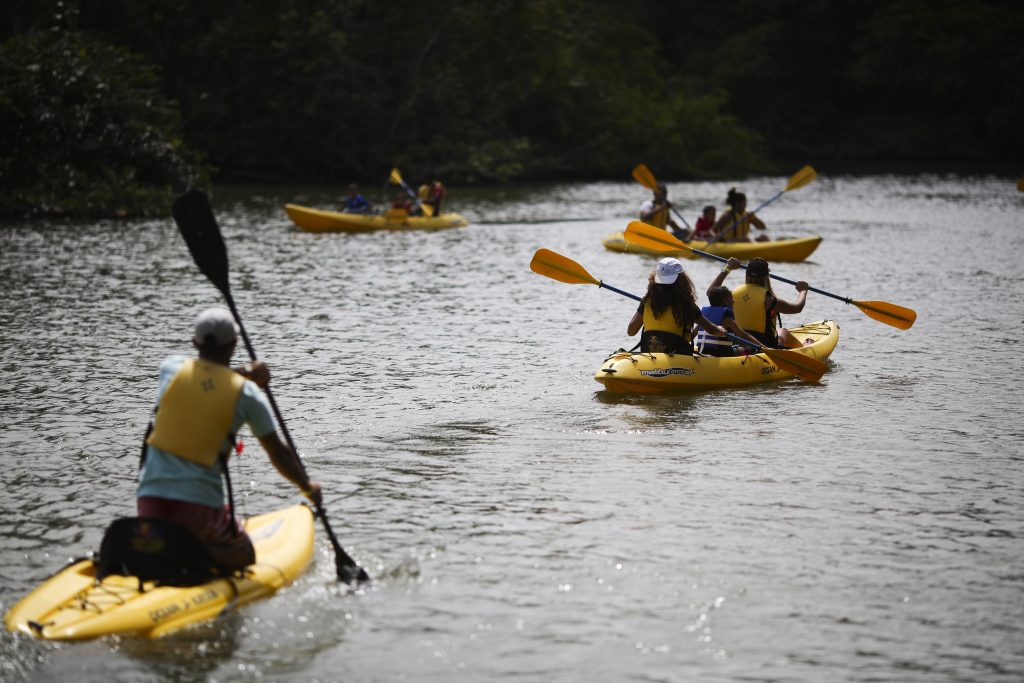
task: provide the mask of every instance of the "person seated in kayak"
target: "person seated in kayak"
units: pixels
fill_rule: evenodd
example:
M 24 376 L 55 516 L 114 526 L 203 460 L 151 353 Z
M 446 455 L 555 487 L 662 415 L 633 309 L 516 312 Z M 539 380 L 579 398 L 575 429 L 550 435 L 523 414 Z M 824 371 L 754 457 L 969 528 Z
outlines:
M 721 242 L 750 242 L 750 225 L 752 224 L 759 230 L 765 230 L 766 226 L 762 220 L 754 214 L 746 212 L 747 199 L 745 194 L 732 187 L 727 194 L 726 203 L 729 208 L 725 210 L 715 223 L 712 230 Z M 756 241 L 768 241 L 768 237 L 764 235 L 759 235 Z
M 736 336 L 747 340 L 756 346 L 760 346 L 761 342 L 748 333 L 736 322 L 733 307 L 733 299 L 732 292 L 725 286 L 716 286 L 708 289 L 707 294 L 710 305 L 701 308 L 702 315 L 711 322 L 716 324 Z M 698 352 L 705 355 L 720 357 L 725 357 L 737 355 L 736 342 L 728 337 L 716 336 L 700 329 L 696 334 L 695 346 Z M 750 347 L 740 345 L 745 350 L 755 350 Z M 740 267 L 737 260 L 735 267 Z
M 357 214 L 368 214 L 372 212 L 372 205 L 359 191 L 358 185 L 353 183 L 348 185 L 346 198 L 343 207 L 343 212 Z
M 398 215 L 403 214 L 407 216 L 419 211 L 418 206 L 410 199 L 406 195 L 396 194 L 392 197 L 391 207 L 388 213 L 394 215 Z
M 785 328 L 777 326 L 781 314 L 799 314 L 805 306 L 808 283 L 800 280 L 794 284 L 799 296 L 794 303 L 777 298 L 772 289 L 768 262 L 761 258 L 753 258 L 747 265 L 745 283 L 732 290 L 734 315 L 739 326 L 767 348 L 797 348 L 802 345 Z M 730 272 L 741 266 L 737 259 L 731 258 L 709 286 L 709 290 L 722 285 Z
M 671 203 L 667 197 L 667 187 L 662 183 L 657 183 L 651 199 L 646 200 L 641 206 L 639 212 L 639 219 L 643 222 L 658 228 L 669 230 L 676 236 L 682 239 L 688 239 L 688 232 L 673 221 L 670 215 Z
M 716 336 L 724 336 L 724 330 L 704 317 L 697 305 L 692 282 L 683 270 L 682 264 L 678 259 L 667 257 L 660 260 L 655 271 L 650 277 L 647 291 L 627 328 L 627 334 L 634 337 L 642 328 L 641 353 L 672 353 L 686 355 L 693 355 L 692 331 L 695 324 Z
M 714 236 L 714 227 L 716 220 L 716 207 L 713 205 L 706 205 L 703 209 L 702 214 L 697 220 L 695 224 L 692 239 L 708 241 Z
M 237 330 L 230 312 L 220 307 L 204 310 L 196 319 L 193 341 L 198 358 L 173 355 L 164 360 L 160 367 L 157 410 L 146 436 L 138 478 L 137 497 L 137 516 L 171 521 L 189 529 L 209 551 L 217 565 L 228 572 L 241 569 L 256 561 L 253 544 L 225 503 L 222 476 L 234 444 L 234 436 L 243 424 L 247 424 L 280 474 L 300 489 L 309 499 L 319 504 L 322 499 L 321 485 L 309 479 L 297 455 L 278 437 L 269 401 L 259 387 L 266 387 L 271 377 L 267 365 L 258 361 L 243 369 L 233 371 L 229 366 L 237 341 Z
M 434 179 L 430 185 L 426 193 L 426 198 L 421 201 L 426 206 L 431 207 L 430 215 L 437 216 L 441 215 L 446 197 L 446 189 L 440 180 Z

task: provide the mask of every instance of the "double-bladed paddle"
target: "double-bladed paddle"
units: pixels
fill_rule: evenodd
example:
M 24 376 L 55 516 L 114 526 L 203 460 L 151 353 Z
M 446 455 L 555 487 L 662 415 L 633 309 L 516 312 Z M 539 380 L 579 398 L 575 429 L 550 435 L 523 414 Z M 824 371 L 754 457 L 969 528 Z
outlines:
M 638 301 L 643 300 L 639 296 L 610 286 L 594 277 L 578 263 L 558 253 L 543 248 L 537 250 L 530 264 L 531 270 L 539 274 L 561 282 L 572 284 L 593 284 Z M 827 369 L 827 364 L 820 360 L 792 350 L 774 349 L 756 345 L 747 340 L 726 332 L 726 336 L 737 342 L 756 349 L 767 356 L 781 369 L 803 380 L 816 383 Z
M 758 212 L 781 197 L 784 193 L 804 187 L 813 181 L 816 177 L 816 171 L 809 165 L 802 168 L 790 177 L 785 187 L 753 210 L 747 214 L 752 215 Z M 709 246 L 719 241 L 726 231 L 724 230 L 710 240 L 706 246 Z M 734 216 L 733 224 L 729 228 L 734 231 L 737 229 L 737 222 Z
M 395 167 L 390 171 L 389 181 L 394 184 L 401 186 L 419 207 L 422 211 L 424 216 L 428 217 L 432 217 L 434 212 L 434 207 L 422 203 L 418 196 L 404 181 L 397 168 Z
M 654 175 L 646 165 L 641 163 L 636 166 L 632 172 L 632 177 L 639 183 L 652 191 L 657 191 L 657 181 Z M 670 207 L 675 214 L 692 234 L 692 229 L 682 214 L 670 203 Z
M 689 246 L 665 231 L 646 224 L 641 221 L 631 221 L 623 235 L 627 242 L 655 250 L 666 252 L 687 250 L 712 259 L 727 263 L 728 259 Z M 871 318 L 900 329 L 909 329 L 916 320 L 917 314 L 911 309 L 882 301 L 858 301 L 809 286 L 809 290 L 856 306 Z M 794 285 L 796 282 L 769 272 L 771 278 Z M 747 267 L 741 264 L 742 269 Z
M 251 361 L 256 361 L 256 355 L 238 312 L 230 290 L 227 250 L 219 228 L 206 195 L 199 190 L 190 190 L 175 201 L 172 210 L 172 214 L 197 266 L 223 295 L 238 327 Z M 334 549 L 337 575 L 338 579 L 347 583 L 368 581 L 370 577 L 342 548 L 331 527 L 325 510 L 320 502 L 315 502 L 316 512 Z M 287 443 L 298 460 L 298 453 L 269 386 L 264 389 Z

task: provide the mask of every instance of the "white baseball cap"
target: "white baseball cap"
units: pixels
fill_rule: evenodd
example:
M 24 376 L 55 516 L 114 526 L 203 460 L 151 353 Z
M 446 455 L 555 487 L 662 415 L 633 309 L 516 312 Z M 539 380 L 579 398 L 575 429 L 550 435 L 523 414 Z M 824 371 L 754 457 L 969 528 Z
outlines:
M 671 257 L 667 257 L 659 260 L 655 274 L 655 283 L 660 284 L 672 284 L 677 280 L 678 276 L 683 270 L 682 264 L 678 259 Z
M 225 308 L 216 307 L 203 310 L 197 317 L 195 323 L 194 340 L 198 346 L 226 346 L 235 340 L 238 332 L 232 314 Z

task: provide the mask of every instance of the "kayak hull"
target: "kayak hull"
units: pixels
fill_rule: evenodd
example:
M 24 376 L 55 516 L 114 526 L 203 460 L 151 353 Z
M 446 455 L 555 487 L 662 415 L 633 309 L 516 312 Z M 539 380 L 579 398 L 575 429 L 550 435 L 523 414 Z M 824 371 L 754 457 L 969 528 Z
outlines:
M 256 563 L 247 568 L 243 576 L 218 579 L 193 587 L 156 586 L 147 582 L 141 591 L 136 577 L 111 575 L 99 582 L 95 580 L 95 565 L 91 559 L 78 560 L 47 580 L 13 606 L 5 616 L 6 628 L 46 640 L 81 640 L 114 634 L 156 638 L 188 626 L 215 618 L 223 612 L 272 594 L 295 579 L 307 566 L 312 556 L 314 532 L 313 514 L 306 505 L 297 505 L 248 519 L 244 525 L 256 549 Z
M 435 217 L 410 216 L 402 212 L 390 212 L 382 214 L 361 215 L 315 209 L 293 204 L 286 204 L 285 209 L 291 221 L 302 230 L 309 232 L 362 232 L 380 230 L 435 230 L 462 227 L 468 225 L 468 221 L 458 213 L 444 213 Z
M 721 358 L 715 357 L 654 353 L 633 353 L 622 351 L 609 356 L 594 375 L 594 379 L 603 385 L 607 392 L 622 394 L 655 395 L 745 386 L 791 378 L 793 375 L 780 368 L 764 354 Z M 787 329 L 805 345 L 793 351 L 824 361 L 829 358 L 839 341 L 839 325 L 833 321 L 825 320 Z
M 821 235 L 808 237 L 761 242 L 735 242 L 731 243 L 719 242 L 710 245 L 705 241 L 695 240 L 686 244 L 694 248 L 724 258 L 734 257 L 743 260 L 759 257 L 769 261 L 780 262 L 800 262 L 809 257 L 816 250 L 822 239 Z M 607 249 L 616 252 L 689 258 L 699 258 L 700 255 L 686 249 L 674 251 L 660 251 L 629 243 L 625 240 L 623 232 L 616 232 L 605 237 L 602 242 Z

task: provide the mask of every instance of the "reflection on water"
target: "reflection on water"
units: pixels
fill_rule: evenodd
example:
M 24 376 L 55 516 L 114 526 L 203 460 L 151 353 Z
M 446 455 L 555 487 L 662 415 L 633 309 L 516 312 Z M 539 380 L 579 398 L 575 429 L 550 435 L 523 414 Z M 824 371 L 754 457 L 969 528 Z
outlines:
M 285 202 L 331 207 L 339 193 L 321 188 L 223 188 L 213 199 L 229 249 L 232 290 L 257 352 L 273 367 L 275 396 L 312 475 L 324 484 L 327 510 L 343 545 L 378 580 L 354 594 L 335 583 L 331 547 L 319 533 L 313 567 L 294 585 L 219 622 L 153 642 L 114 639 L 72 644 L 37 643 L 10 633 L 0 635 L 3 680 L 602 680 L 1020 680 L 1024 675 L 1022 584 L 1024 509 L 1021 462 L 1024 438 L 1017 402 L 1024 299 L 1018 259 L 1024 198 L 1006 178 L 931 175 L 853 177 L 823 175 L 761 212 L 771 234 L 824 236 L 813 262 L 780 264 L 772 270 L 839 295 L 909 306 L 920 315 L 912 330 L 897 331 L 832 298 L 810 294 L 804 313 L 785 323 L 837 319 L 844 333 L 820 386 L 791 382 L 660 398 L 610 395 L 591 377 L 610 352 L 636 342 L 624 333 L 636 303 L 603 288 L 560 283 L 529 272 L 529 260 L 540 246 L 573 258 L 597 278 L 628 291 L 641 291 L 656 258 L 608 252 L 599 240 L 626 225 L 649 192 L 633 183 L 587 183 L 452 192 L 452 207 L 473 221 L 467 228 L 431 233 L 307 234 L 293 228 L 281 208 Z M 72 557 L 94 549 L 111 518 L 131 513 L 139 444 L 154 396 L 159 361 L 170 353 L 188 353 L 192 317 L 219 295 L 197 271 L 169 217 L 161 221 L 13 224 L 0 227 L 0 322 L 2 503 L 0 603 L 4 609 Z M 296 500 L 249 437 L 233 476 L 241 510 L 253 515 Z M 693 216 L 735 183 L 756 203 L 779 191 L 785 177 L 669 185 L 679 210 Z M 701 294 L 721 265 L 699 259 L 684 266 Z

